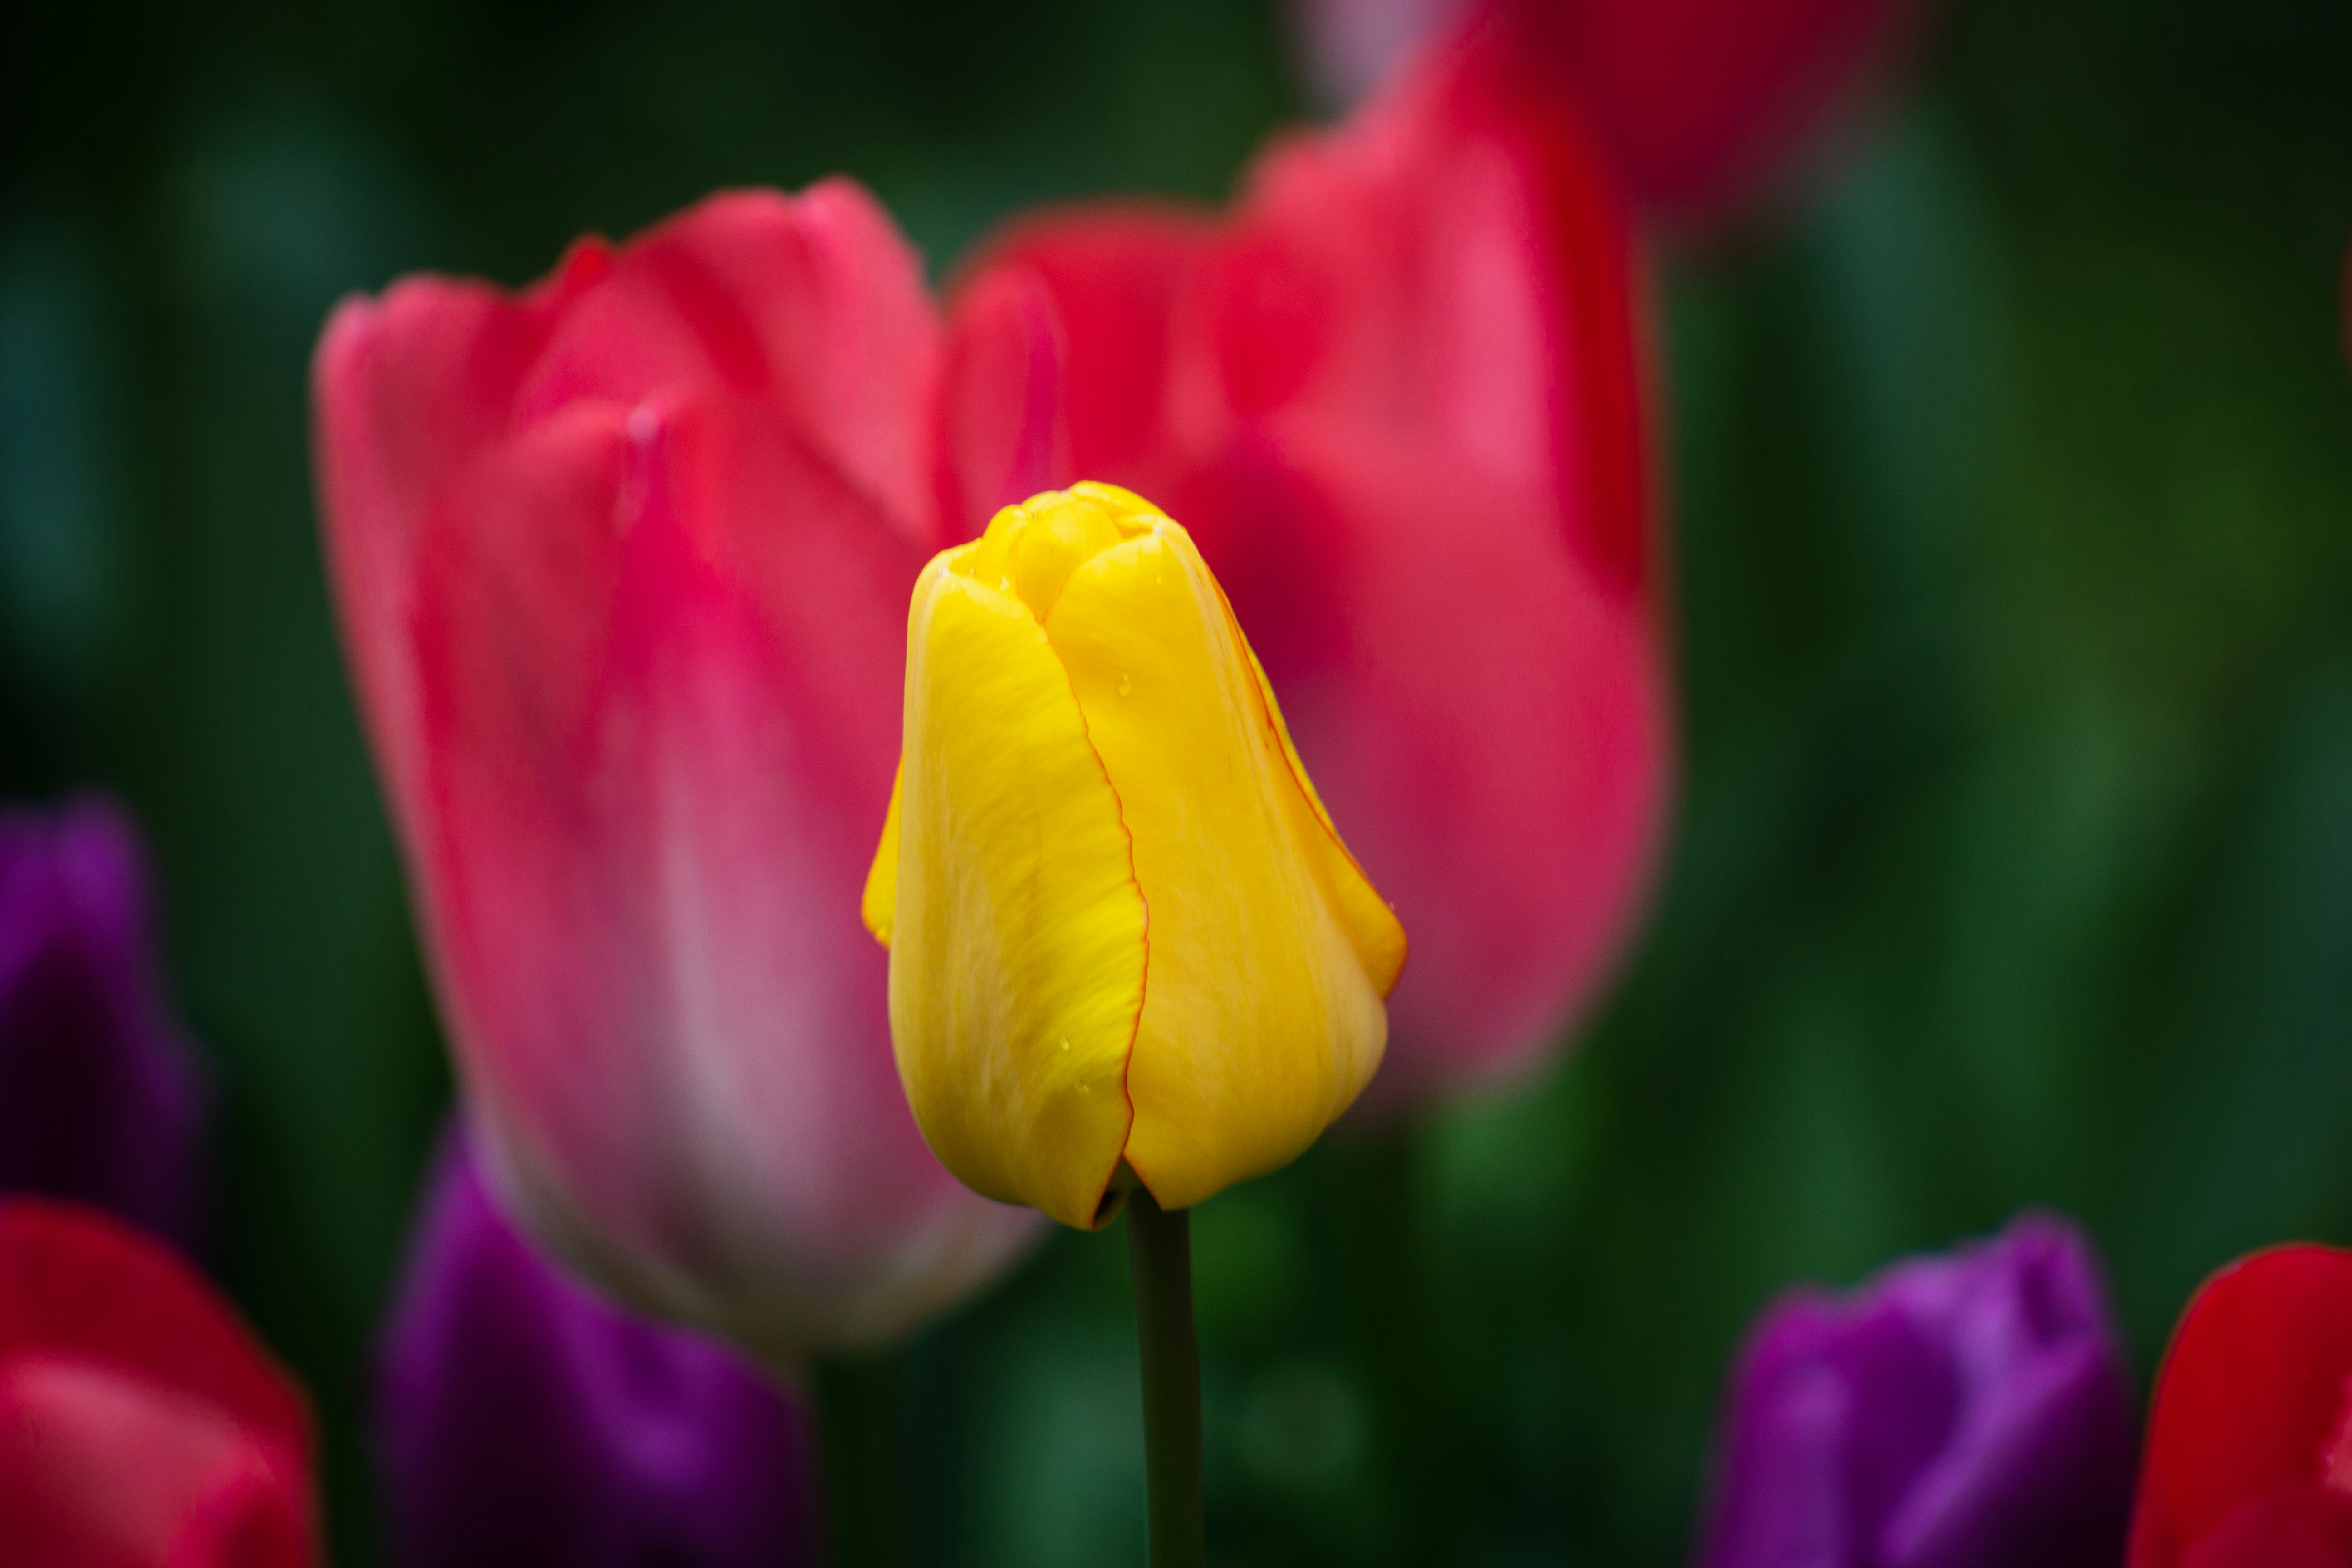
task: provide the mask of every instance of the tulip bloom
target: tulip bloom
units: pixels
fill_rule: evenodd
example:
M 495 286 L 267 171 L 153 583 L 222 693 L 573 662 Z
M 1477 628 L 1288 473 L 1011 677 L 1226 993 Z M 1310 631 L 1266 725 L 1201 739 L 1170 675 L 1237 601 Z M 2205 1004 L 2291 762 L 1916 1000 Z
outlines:
M 0 1535 L 10 1568 L 304 1568 L 317 1561 L 308 1414 L 298 1390 L 211 1290 L 170 1252 L 94 1211 L 18 1198 L 0 1203 Z
M 187 1249 L 195 1242 L 202 1208 L 201 1152 L 205 1093 L 197 1065 L 166 1001 L 164 982 L 152 953 L 146 892 L 135 835 L 128 820 L 110 805 L 90 800 L 53 815 L 0 812 L 0 1190 L 33 1193 L 100 1206 Z
M 1923 0 L 1296 0 L 1309 65 L 1328 93 L 1346 99 L 1371 85 L 1444 29 L 1454 16 L 1484 5 L 1520 32 L 1530 58 L 1593 128 L 1627 191 L 1645 208 L 1679 224 L 1703 223 L 1738 210 L 1781 180 L 1885 74 L 1917 26 Z
M 561 1563 L 569 1568 L 616 1568 L 652 1561 L 688 1568 L 776 1568 L 814 1562 L 812 1459 L 802 1414 L 778 1385 L 719 1342 L 625 1314 L 541 1259 L 488 1199 L 467 1138 L 449 1138 L 430 1185 L 383 1351 L 374 1415 L 398 1561 L 409 1568 Z
M 890 1010 L 900 1072 L 918 1121 L 943 1163 L 979 1191 L 1089 1229 L 1108 1221 L 1122 1162 L 1164 1209 L 1181 1209 L 1295 1158 L 1355 1099 L 1380 1063 L 1386 1031 L 1382 1002 L 1404 959 L 1404 934 L 1339 839 L 1289 742 L 1280 711 L 1223 595 L 1183 529 L 1134 495 L 1085 483 L 1002 511 L 977 542 L 940 553 L 922 573 L 910 613 L 901 784 L 866 887 L 866 920 L 890 950 Z
M 1992 1240 L 1895 1266 L 1844 1300 L 1800 1290 L 1772 1307 L 1747 1340 L 1727 1403 L 1711 1513 L 1697 1562 L 1706 1568 L 2063 1568 L 2116 1560 L 2128 1506 L 2135 1423 L 2122 1361 L 2090 1248 L 2070 1226 L 2029 1215 Z
M 2352 1252 L 2303 1244 L 2259 1253 L 2220 1271 L 2199 1290 L 2175 1331 L 2154 1399 L 2128 1560 L 2129 1568 L 2352 1568 Z
M 1628 186 L 1646 207 L 1679 223 L 1699 222 L 1736 210 L 1784 177 L 1883 76 L 1917 24 L 1921 0 L 1505 0 L 1516 6 L 1548 63 L 1589 116 Z
M 912 253 L 862 190 L 835 181 L 799 196 L 720 195 L 622 247 L 583 240 L 550 279 L 516 297 L 477 283 L 422 277 L 337 310 L 314 365 L 317 455 L 329 559 L 351 665 L 409 872 L 432 969 L 493 1187 L 542 1244 L 637 1305 L 726 1333 L 767 1360 L 892 1340 L 991 1277 L 1035 1234 L 1032 1217 L 971 1196 L 925 1150 L 889 1063 L 885 964 L 857 924 L 857 898 L 897 752 L 905 599 L 936 540 L 941 329 Z
M 1431 59 L 1333 133 L 1290 138 L 1258 162 L 1237 209 L 1223 218 L 1134 204 L 1073 210 L 1022 224 L 993 246 L 957 296 L 958 353 L 1065 376 L 1064 424 L 1037 447 L 1058 481 L 1083 474 L 1150 495 L 1185 523 L 1257 651 L 1331 818 L 1413 936 L 1414 959 L 1391 999 L 1388 1058 L 1365 1100 L 1392 1110 L 1528 1064 L 1593 996 L 1643 901 L 1670 797 L 1669 688 L 1658 612 L 1634 259 L 1625 214 L 1575 126 L 1486 35 Z

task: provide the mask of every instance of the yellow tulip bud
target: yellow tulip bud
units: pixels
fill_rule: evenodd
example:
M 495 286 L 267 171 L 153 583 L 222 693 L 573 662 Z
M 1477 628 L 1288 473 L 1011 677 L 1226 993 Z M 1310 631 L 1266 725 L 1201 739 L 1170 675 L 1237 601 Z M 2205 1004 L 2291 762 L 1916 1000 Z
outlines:
M 866 925 L 890 948 L 889 1009 L 898 1069 L 919 1126 L 946 1167 L 979 1192 L 1091 1229 L 1115 1215 L 1128 1169 L 1165 1208 L 1182 1208 L 1294 1159 L 1357 1098 L 1378 1067 L 1387 1035 L 1383 1001 L 1404 961 L 1404 933 L 1342 845 L 1292 748 L 1276 701 L 1223 595 L 1185 531 L 1135 495 L 1084 483 L 1000 511 L 980 540 L 939 554 L 920 575 L 911 602 L 901 773 L 864 897 Z

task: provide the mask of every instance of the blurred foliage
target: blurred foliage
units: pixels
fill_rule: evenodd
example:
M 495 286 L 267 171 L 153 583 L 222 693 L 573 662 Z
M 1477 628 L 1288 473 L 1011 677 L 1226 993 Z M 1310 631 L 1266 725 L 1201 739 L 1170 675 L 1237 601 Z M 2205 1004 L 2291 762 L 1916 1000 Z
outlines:
M 2343 357 L 2339 262 L 2352 222 L 2352 13 L 2332 0 L 1975 0 L 1945 15 L 1882 132 L 1779 220 L 1670 263 L 1665 297 L 1688 772 L 1678 841 L 1647 932 L 1576 1058 L 1531 1083 L 1399 1136 L 1337 1135 L 1297 1169 L 1207 1205 L 1196 1221 L 1215 1548 L 1222 1563 L 1674 1563 L 1685 1553 L 1719 1375 L 1745 1321 L 1792 1279 L 1842 1280 L 2042 1204 L 2079 1215 L 2097 1237 L 2143 1368 L 2198 1277 L 2240 1249 L 2294 1235 L 2352 1242 L 2352 386 Z M 134 804 L 158 851 L 177 983 L 225 1079 L 219 1268 L 320 1401 L 339 1563 L 377 1560 L 360 1422 L 368 1346 L 446 1084 L 391 849 L 351 712 L 319 570 L 305 454 L 305 361 L 331 300 L 419 267 L 528 279 L 584 228 L 624 234 L 719 185 L 854 174 L 877 188 L 939 267 L 1020 203 L 1117 187 L 1218 196 L 1268 129 L 1303 111 L 1277 16 L 1260 0 L 1055 0 L 1029 6 L 415 3 L 351 9 L 33 3 L 0 58 L 0 788 L 20 797 L 101 784 Z M 919 1561 L 997 1568 L 1139 1563 L 1142 1472 L 1121 1242 L 1065 1236 L 1009 1287 L 925 1341 L 915 1359 Z M 1381 1285 L 1417 1256 L 1422 1293 Z

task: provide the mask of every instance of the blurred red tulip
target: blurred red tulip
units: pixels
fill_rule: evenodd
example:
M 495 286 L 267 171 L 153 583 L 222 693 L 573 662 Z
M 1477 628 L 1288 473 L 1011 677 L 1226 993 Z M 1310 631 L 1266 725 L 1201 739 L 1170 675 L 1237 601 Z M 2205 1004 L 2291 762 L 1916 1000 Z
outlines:
M 300 1568 L 316 1561 L 308 1414 L 299 1393 L 219 1299 L 165 1248 L 94 1211 L 30 1198 L 0 1202 L 0 1539 L 9 1568 Z
M 1925 0 L 1297 0 L 1311 68 L 1328 95 L 1346 97 L 1377 80 L 1456 14 L 1483 3 L 1517 27 L 1551 83 L 1570 96 L 1604 147 L 1614 170 L 1640 205 L 1678 225 L 1701 225 L 1747 205 L 1787 176 L 1811 147 L 1837 127 L 1899 55 L 1915 26 Z
M 1670 794 L 1671 742 L 1648 473 L 1640 286 L 1625 214 L 1583 140 L 1486 33 L 1401 80 L 1335 133 L 1290 139 L 1263 157 L 1228 216 L 1137 205 L 1071 209 L 1021 225 L 989 250 L 957 298 L 957 357 L 1066 376 L 1066 416 L 1045 477 L 1106 479 L 1151 497 L 1188 528 L 1222 583 L 1276 689 L 1297 744 L 1342 835 L 1412 934 L 1412 955 L 1391 998 L 1389 1057 L 1364 1100 L 1377 1111 L 1527 1062 L 1591 995 L 1643 897 Z
M 2129 1568 L 2352 1568 L 2352 1253 L 2302 1244 L 2260 1253 L 2221 1270 L 2205 1284 L 2184 1314 L 2165 1361 L 2153 1405 L 2130 1550 Z
M 1034 1216 L 977 1199 L 936 1163 L 907 1110 L 889 1047 L 884 957 L 859 923 L 860 891 L 897 760 L 907 607 L 918 569 L 936 544 L 940 470 L 1009 474 L 1017 426 L 969 430 L 954 464 L 936 458 L 942 331 L 915 256 L 860 188 L 834 181 L 800 196 L 720 195 L 622 247 L 583 240 L 551 278 L 517 298 L 475 282 L 421 277 L 338 309 L 315 362 L 317 454 L 331 570 L 362 707 L 402 837 L 449 1031 L 500 1196 L 550 1247 L 638 1305 L 724 1332 L 766 1358 L 892 1339 L 992 1275 L 1034 1232 Z
M 1577 97 L 1628 186 L 1645 207 L 1680 224 L 1696 223 L 1738 209 L 1787 176 L 1865 95 L 1909 36 L 1918 0 L 1505 0 L 1517 7 L 1551 67 Z

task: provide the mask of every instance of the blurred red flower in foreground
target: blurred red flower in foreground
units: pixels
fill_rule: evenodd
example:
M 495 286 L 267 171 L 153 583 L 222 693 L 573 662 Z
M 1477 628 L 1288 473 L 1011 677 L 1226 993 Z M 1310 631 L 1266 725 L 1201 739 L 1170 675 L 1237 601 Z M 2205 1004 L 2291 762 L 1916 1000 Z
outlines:
M 729 1334 L 767 1359 L 894 1338 L 993 1273 L 1034 1231 L 1034 1215 L 978 1199 L 940 1168 L 918 1134 L 898 1082 L 887 1027 L 884 956 L 860 926 L 862 880 L 891 795 L 910 588 L 938 538 L 934 457 L 942 331 L 912 252 L 860 188 L 832 181 L 800 196 L 720 195 L 622 247 L 583 240 L 550 279 L 516 297 L 475 282 L 421 277 L 338 309 L 315 362 L 317 456 L 331 571 L 352 666 L 409 867 L 442 1003 L 494 1186 L 544 1244 L 639 1305 Z M 1022 442 L 1017 424 L 963 437 L 972 471 L 1005 467 L 988 441 Z
M 2221 1270 L 2199 1291 L 2176 1331 L 2155 1394 L 2129 1556 L 2129 1568 L 2352 1568 L 2352 1253 L 2300 1244 L 2261 1253 Z
M 1370 84 L 1451 16 L 1482 3 L 1519 29 L 1546 78 L 1577 102 L 1625 185 L 1640 205 L 1677 223 L 1701 223 L 1738 208 L 1778 182 L 1864 96 L 1913 33 L 1922 0 L 1297 0 L 1310 62 L 1328 92 L 1343 96 Z
M 1037 444 L 1036 464 L 1055 483 L 1084 476 L 1149 494 L 1192 531 L 1264 662 L 1306 764 L 1342 835 L 1412 934 L 1413 952 L 1391 1002 L 1389 1055 L 1364 1103 L 1391 1106 L 1525 1062 L 1593 992 L 1643 899 L 1670 794 L 1669 698 L 1657 607 L 1662 571 L 1652 531 L 1638 287 L 1626 216 L 1585 142 L 1490 34 L 1428 58 L 1334 134 L 1294 137 L 1263 156 L 1229 216 L 1138 205 L 1068 209 L 1019 225 L 986 252 L 957 298 L 955 357 L 1025 389 L 1066 375 L 1066 425 Z
M 19 1198 L 0 1204 L 0 1539 L 9 1568 L 298 1568 L 315 1560 L 309 1420 L 300 1394 L 222 1302 L 164 1247 L 92 1211 Z

